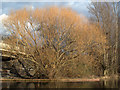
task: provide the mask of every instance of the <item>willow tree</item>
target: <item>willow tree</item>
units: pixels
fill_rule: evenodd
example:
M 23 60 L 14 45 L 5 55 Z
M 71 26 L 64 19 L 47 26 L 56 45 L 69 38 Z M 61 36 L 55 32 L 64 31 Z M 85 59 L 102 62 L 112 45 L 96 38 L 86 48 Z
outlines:
M 97 70 L 101 70 L 102 66 L 101 57 L 103 55 L 103 51 L 105 47 L 106 41 L 106 39 L 102 31 L 98 25 L 94 24 L 94 25 L 89 23 L 89 21 L 85 22 L 83 18 L 78 14 L 70 9 L 66 8 L 61 8 L 54 7 L 50 8 L 40 9 L 31 10 L 29 11 L 25 9 L 19 10 L 12 12 L 4 22 L 5 27 L 10 31 L 10 38 L 6 39 L 7 43 L 13 45 L 11 46 L 16 46 L 24 48 L 23 50 L 19 49 L 17 52 L 20 50 L 33 58 L 30 60 L 34 62 L 41 68 L 40 72 L 49 78 L 70 77 L 81 77 L 87 75 L 93 74 L 93 71 Z M 36 73 L 40 70 L 38 69 L 37 68 Z

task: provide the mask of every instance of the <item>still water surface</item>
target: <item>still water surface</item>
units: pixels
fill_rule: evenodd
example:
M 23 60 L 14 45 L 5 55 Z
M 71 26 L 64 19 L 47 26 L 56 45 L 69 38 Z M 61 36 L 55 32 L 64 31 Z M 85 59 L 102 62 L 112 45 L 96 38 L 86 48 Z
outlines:
M 2 88 L 119 88 L 120 90 L 120 80 L 116 79 L 118 80 L 111 80 L 113 79 L 105 81 L 91 82 L 22 82 L 24 81 L 20 82 L 9 82 L 11 81 L 5 82 L 7 81 L 1 82 Z

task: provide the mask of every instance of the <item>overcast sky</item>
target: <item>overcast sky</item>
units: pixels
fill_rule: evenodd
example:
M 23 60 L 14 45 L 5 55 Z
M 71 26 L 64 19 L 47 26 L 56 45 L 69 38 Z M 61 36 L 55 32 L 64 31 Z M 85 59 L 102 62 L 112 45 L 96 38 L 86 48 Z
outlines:
M 48 6 L 46 7 L 50 6 L 54 6 L 54 5 L 62 7 L 69 7 L 78 12 L 78 13 L 82 13 L 86 15 L 87 17 L 88 12 L 87 7 L 89 2 L 2 2 L 2 14 L 5 14 L 3 13 L 8 14 L 8 13 L 11 9 L 15 10 L 13 9 L 17 10 L 15 9 L 20 9 L 24 7 L 30 8 L 30 7 L 35 8 L 39 7 L 37 8 L 42 8 Z
M 82 14 L 86 16 L 90 16 L 89 15 L 87 7 L 90 2 L 89 1 L 90 0 L 83 2 L 84 1 L 80 2 L 76 2 L 72 1 L 68 2 L 0 2 L 0 6 L 3 6 L 1 7 L 2 11 L 0 13 L 0 34 L 5 34 L 6 31 L 5 31 L 1 22 L 3 18 L 6 18 L 10 11 L 11 10 L 16 10 L 24 8 L 24 7 L 29 8 L 35 9 L 36 8 L 41 8 L 53 6 L 63 7 L 67 7 L 71 8 L 80 14 Z

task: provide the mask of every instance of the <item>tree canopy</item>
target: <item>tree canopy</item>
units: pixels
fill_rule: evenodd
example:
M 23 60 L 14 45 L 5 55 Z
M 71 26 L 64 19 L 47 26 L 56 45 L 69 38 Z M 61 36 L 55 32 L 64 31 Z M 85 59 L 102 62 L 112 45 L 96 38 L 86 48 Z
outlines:
M 25 9 L 14 11 L 11 12 L 6 20 L 4 20 L 4 24 L 6 28 L 10 31 L 10 35 L 8 39 L 4 40 L 5 42 L 10 44 L 13 46 L 17 46 L 21 47 L 20 51 L 24 51 L 27 55 L 28 54 L 32 57 L 31 61 L 35 62 L 38 66 L 36 69 L 36 73 L 40 73 L 39 72 L 49 78 L 73 77 L 82 77 L 86 76 L 93 75 L 93 71 L 96 75 L 99 75 L 102 69 L 103 62 L 102 62 L 104 51 L 107 47 L 106 48 L 106 43 L 107 43 L 105 35 L 104 36 L 103 31 L 98 24 L 91 24 L 89 21 L 85 22 L 86 16 L 85 18 L 81 17 L 81 15 L 68 8 L 49 7 L 51 8 L 44 8 L 40 9 L 38 8 L 34 10 L 29 10 Z

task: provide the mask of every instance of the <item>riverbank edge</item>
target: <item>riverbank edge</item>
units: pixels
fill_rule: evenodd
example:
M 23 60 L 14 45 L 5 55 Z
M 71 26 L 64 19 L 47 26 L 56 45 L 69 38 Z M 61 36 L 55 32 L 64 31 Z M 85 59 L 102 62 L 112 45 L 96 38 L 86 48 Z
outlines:
M 0 79 L 0 81 L 14 81 L 18 82 L 16 81 L 20 82 L 18 81 L 31 82 L 84 82 L 88 81 L 92 82 L 93 80 L 93 82 L 96 81 L 100 81 L 100 78 L 95 78 L 97 79 Z
M 81 78 L 69 79 L 71 78 L 66 79 L 60 78 L 62 79 L 9 79 L 1 78 L 0 81 L 4 82 L 5 81 L 12 81 L 10 82 L 14 81 L 19 82 L 25 81 L 23 82 L 97 82 L 103 80 L 108 80 L 112 78 L 116 79 L 120 77 L 117 75 L 113 75 L 115 76 L 104 76 L 96 78 Z

